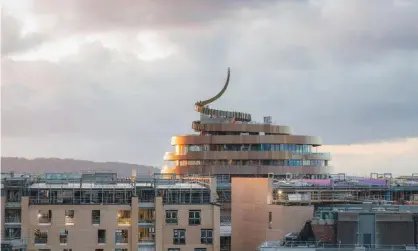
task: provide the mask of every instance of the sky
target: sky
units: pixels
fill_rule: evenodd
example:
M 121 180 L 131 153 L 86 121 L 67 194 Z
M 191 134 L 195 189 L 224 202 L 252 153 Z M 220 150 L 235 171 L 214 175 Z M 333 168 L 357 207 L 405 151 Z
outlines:
M 164 152 L 172 150 L 170 143 L 171 136 L 192 133 L 191 122 L 200 118 L 193 109 L 195 102 L 210 97 L 222 88 L 228 67 L 231 67 L 231 81 L 227 92 L 211 106 L 218 109 L 248 112 L 257 120 L 272 115 L 274 123 L 292 126 L 294 134 L 321 136 L 325 145 L 322 150 L 332 152 L 334 172 L 365 174 L 372 172 L 418 173 L 418 11 L 418 0 L 263 0 L 211 0 L 152 1 L 148 0 L 81 0 L 65 1 L 43 0 L 3 0 L 1 22 L 1 82 L 2 156 L 75 158 L 97 161 L 115 161 L 162 166 Z

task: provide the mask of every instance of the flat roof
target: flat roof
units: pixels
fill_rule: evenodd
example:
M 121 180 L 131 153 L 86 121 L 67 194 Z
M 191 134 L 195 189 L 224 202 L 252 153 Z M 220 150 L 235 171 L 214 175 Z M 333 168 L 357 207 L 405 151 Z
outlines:
M 75 183 L 66 183 L 62 184 L 46 183 L 35 183 L 28 187 L 31 189 L 76 189 L 81 187 L 81 189 L 130 189 L 134 188 L 134 185 L 130 183 L 123 183 L 107 184 L 87 183 L 85 182 L 81 183 L 77 182 Z M 196 183 L 175 183 L 173 184 L 163 184 L 157 185 L 157 189 L 208 189 L 204 186 Z M 136 187 L 144 187 L 149 186 L 149 183 L 136 183 Z M 3 183 L 2 186 L 3 188 Z

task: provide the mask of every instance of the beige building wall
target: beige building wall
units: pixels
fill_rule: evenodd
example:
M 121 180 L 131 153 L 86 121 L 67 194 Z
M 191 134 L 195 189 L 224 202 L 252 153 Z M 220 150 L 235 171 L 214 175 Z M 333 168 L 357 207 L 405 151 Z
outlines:
M 138 209 L 139 202 L 137 198 L 132 198 L 132 207 L 128 205 L 29 205 L 29 201 L 28 197 L 22 197 L 22 237 L 28 239 L 28 250 L 48 249 L 53 250 L 62 250 L 69 247 L 73 250 L 89 250 L 102 249 L 105 251 L 114 251 L 115 248 L 126 248 L 129 250 L 138 250 Z M 209 251 L 220 251 L 220 245 L 219 241 L 220 231 L 220 210 L 218 205 L 163 205 L 161 197 L 157 197 L 155 201 L 155 250 L 166 250 L 172 247 L 179 247 L 183 251 L 194 251 L 194 248 L 205 248 Z M 214 245 L 200 244 L 200 229 L 214 229 L 213 233 Z M 186 229 L 186 245 L 173 245 L 173 229 Z M 123 245 L 115 245 L 115 231 L 118 229 L 128 229 L 129 235 L 128 243 Z M 201 210 L 201 225 L 197 226 L 188 226 L 188 214 L 189 210 Z M 118 210 L 131 210 L 131 225 L 118 225 L 117 220 Z M 176 226 L 165 224 L 165 210 L 178 210 L 178 214 L 179 224 Z M 34 233 L 36 229 L 44 230 L 48 230 L 48 244 L 34 244 Z M 52 221 L 50 225 L 42 224 L 38 224 L 38 214 L 39 210 L 52 210 Z M 74 225 L 65 225 L 65 210 L 74 210 Z M 68 241 L 67 245 L 60 244 L 59 238 L 61 229 L 68 229 Z M 100 210 L 100 225 L 92 225 L 92 210 Z M 97 243 L 99 229 L 106 229 L 106 244 L 100 244 Z
M 73 250 L 96 250 L 94 249 L 113 250 L 116 248 L 122 248 L 137 247 L 137 232 L 131 231 L 138 224 L 134 222 L 130 225 L 118 225 L 117 220 L 118 210 L 131 210 L 131 216 L 137 214 L 137 207 L 132 209 L 127 205 L 29 205 L 27 212 L 23 212 L 24 208 L 22 206 L 22 215 L 28 215 L 28 221 L 22 222 L 22 229 L 25 229 L 28 239 L 28 250 L 36 250 L 42 248 L 54 250 L 60 250 L 64 248 L 70 248 Z M 129 240 L 127 244 L 119 245 L 115 245 L 115 231 L 118 229 L 128 229 L 129 236 Z M 44 230 L 48 230 L 48 242 L 46 245 L 34 243 L 34 233 L 36 229 Z M 52 221 L 50 225 L 42 224 L 38 224 L 38 214 L 39 210 L 52 210 Z M 65 210 L 74 210 L 74 225 L 65 225 Z M 66 245 L 60 244 L 59 238 L 61 229 L 68 229 L 68 242 Z M 106 229 L 106 244 L 98 244 L 98 229 Z M 92 225 L 92 210 L 100 210 L 100 224 L 96 225 Z
M 220 245 L 219 241 L 220 235 L 220 207 L 217 205 L 162 205 L 162 203 L 156 203 L 156 210 L 163 213 L 157 222 L 162 222 L 160 227 L 162 234 L 161 247 L 163 248 L 155 250 L 168 250 L 168 248 L 179 248 L 183 251 L 194 251 L 195 248 L 205 248 L 209 251 L 220 251 Z M 173 245 L 173 229 L 186 229 L 186 245 Z M 205 244 L 201 244 L 200 238 L 201 236 L 201 229 L 213 229 L 213 245 Z M 196 226 L 189 226 L 189 210 L 201 210 L 201 224 Z M 166 224 L 165 219 L 165 210 L 178 210 L 178 224 L 176 225 Z M 162 207 L 161 211 L 158 207 Z
M 272 198 L 272 184 L 271 179 L 265 178 L 232 178 L 232 189 L 231 193 L 232 209 L 232 251 L 253 251 L 266 240 L 280 240 L 287 232 L 299 232 L 303 227 L 306 220 L 310 220 L 313 215 L 313 206 L 290 206 L 272 205 L 269 203 Z M 269 223 L 269 212 L 273 213 L 271 225 Z

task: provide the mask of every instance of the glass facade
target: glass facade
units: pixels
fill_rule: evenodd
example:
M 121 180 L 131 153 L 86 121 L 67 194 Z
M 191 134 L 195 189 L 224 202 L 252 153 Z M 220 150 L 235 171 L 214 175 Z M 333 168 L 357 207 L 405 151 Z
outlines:
M 176 145 L 176 154 L 187 154 L 187 152 L 213 151 L 282 151 L 291 152 L 297 154 L 311 154 L 314 148 L 312 145 L 292 144 L 213 144 L 209 145 Z
M 310 160 L 292 159 L 287 160 L 184 160 L 176 161 L 176 166 L 188 166 L 211 165 L 217 165 L 221 166 L 236 165 L 240 165 L 244 166 L 249 165 L 260 165 L 283 166 L 295 166 L 293 167 L 302 166 L 327 166 L 329 162 L 322 160 Z

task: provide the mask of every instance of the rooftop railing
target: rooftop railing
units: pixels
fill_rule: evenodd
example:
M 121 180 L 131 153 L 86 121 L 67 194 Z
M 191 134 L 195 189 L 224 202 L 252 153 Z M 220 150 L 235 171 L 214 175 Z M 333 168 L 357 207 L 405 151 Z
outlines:
M 317 241 L 310 242 L 294 241 L 267 241 L 260 245 L 257 250 L 262 251 L 276 251 L 283 249 L 287 249 L 298 248 L 298 250 L 305 248 L 310 249 L 308 248 L 313 248 L 317 250 L 325 249 L 330 250 L 345 250 L 349 251 L 354 250 L 368 250 L 366 251 L 374 250 L 378 250 L 382 251 L 389 250 L 413 250 L 418 249 L 418 245 L 413 244 L 397 245 L 388 245 L 368 244 L 370 245 L 365 244 L 359 245 L 361 244 L 330 244 L 324 243 Z M 273 249 L 276 248 L 276 250 Z

